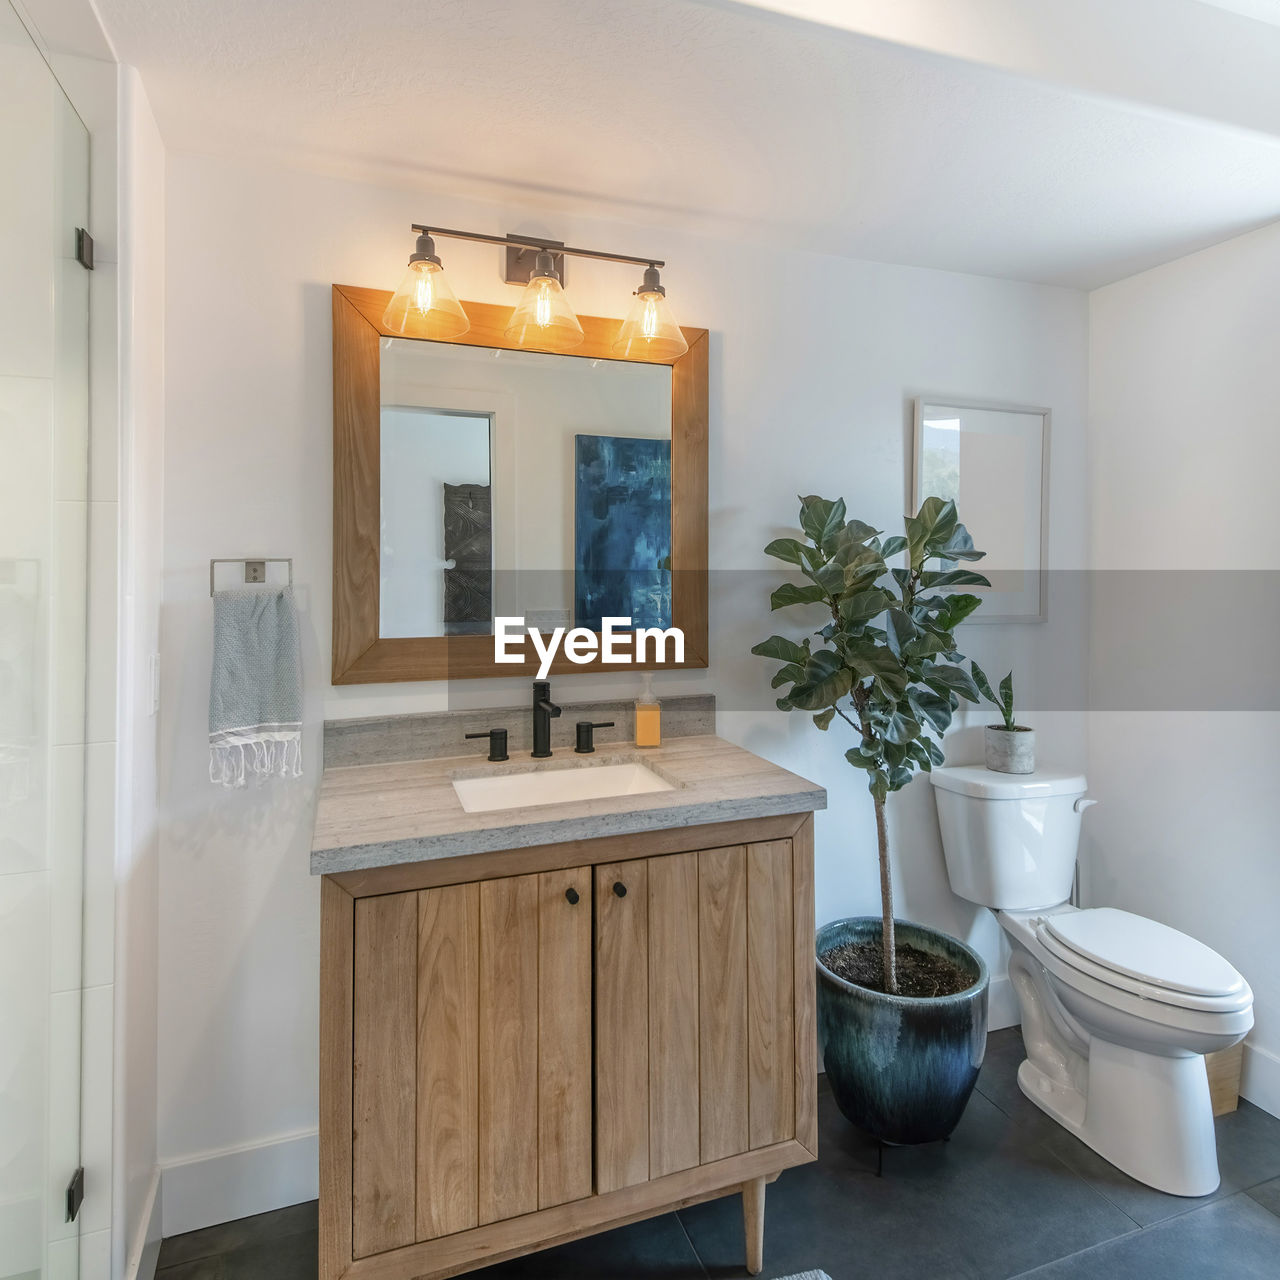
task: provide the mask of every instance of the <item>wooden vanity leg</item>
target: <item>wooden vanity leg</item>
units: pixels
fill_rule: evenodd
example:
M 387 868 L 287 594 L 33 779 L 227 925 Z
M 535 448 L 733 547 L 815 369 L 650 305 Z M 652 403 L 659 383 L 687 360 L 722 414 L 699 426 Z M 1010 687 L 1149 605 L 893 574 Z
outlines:
M 758 1275 L 763 1267 L 764 1216 L 766 1178 L 762 1177 L 743 1184 L 742 1195 L 746 1249 L 746 1269 L 750 1275 Z

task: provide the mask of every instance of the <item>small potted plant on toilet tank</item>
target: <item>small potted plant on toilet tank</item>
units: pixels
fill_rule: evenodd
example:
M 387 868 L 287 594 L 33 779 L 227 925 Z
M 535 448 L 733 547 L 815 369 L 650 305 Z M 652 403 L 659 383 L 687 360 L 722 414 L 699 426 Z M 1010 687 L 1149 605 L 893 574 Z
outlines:
M 904 534 L 881 539 L 881 531 L 846 516 L 845 502 L 809 496 L 801 499 L 802 538 L 778 538 L 765 551 L 797 568 L 806 582 L 782 584 L 772 594 L 771 607 L 809 606 L 820 627 L 798 641 L 774 634 L 751 652 L 783 663 L 773 678 L 779 709 L 811 714 L 818 730 L 845 729 L 845 758 L 865 779 L 873 801 L 881 894 L 881 915 L 833 921 L 817 931 L 818 1015 L 828 1079 L 840 1110 L 851 1122 L 885 1142 L 918 1143 L 947 1137 L 956 1125 L 972 1092 L 986 1047 L 988 974 L 982 959 L 967 944 L 926 926 L 895 920 L 886 817 L 886 797 L 909 783 L 916 772 L 944 762 L 940 740 L 962 698 L 976 703 L 980 695 L 956 648 L 953 628 L 980 605 L 980 598 L 951 588 L 988 583 L 974 571 L 930 564 L 981 559 L 951 502 L 929 497 L 906 523 Z M 890 570 L 886 561 L 905 551 L 907 564 Z
M 1034 729 L 1015 723 L 1012 671 L 1001 681 L 998 694 L 993 690 L 988 678 L 976 662 L 970 662 L 972 674 L 979 692 L 1001 712 L 1003 723 L 988 725 L 985 729 L 985 765 L 989 770 L 1012 774 L 1028 774 L 1034 772 L 1036 743 Z

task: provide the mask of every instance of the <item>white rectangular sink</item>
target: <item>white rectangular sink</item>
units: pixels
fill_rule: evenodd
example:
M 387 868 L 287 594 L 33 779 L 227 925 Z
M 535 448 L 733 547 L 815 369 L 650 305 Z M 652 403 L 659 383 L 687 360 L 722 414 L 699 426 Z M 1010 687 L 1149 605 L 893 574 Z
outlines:
M 535 770 L 453 780 L 453 787 L 465 811 L 471 813 L 652 793 L 673 790 L 673 785 L 642 764 L 627 763 L 605 766 Z

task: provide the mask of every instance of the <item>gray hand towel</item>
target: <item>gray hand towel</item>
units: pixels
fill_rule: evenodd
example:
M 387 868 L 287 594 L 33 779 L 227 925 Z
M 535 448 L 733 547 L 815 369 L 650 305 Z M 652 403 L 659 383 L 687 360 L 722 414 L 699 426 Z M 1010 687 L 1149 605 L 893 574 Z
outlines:
M 221 591 L 214 597 L 214 644 L 209 713 L 211 781 L 227 787 L 242 787 L 250 774 L 260 781 L 272 775 L 301 777 L 302 686 L 298 626 L 291 587 L 270 589 Z

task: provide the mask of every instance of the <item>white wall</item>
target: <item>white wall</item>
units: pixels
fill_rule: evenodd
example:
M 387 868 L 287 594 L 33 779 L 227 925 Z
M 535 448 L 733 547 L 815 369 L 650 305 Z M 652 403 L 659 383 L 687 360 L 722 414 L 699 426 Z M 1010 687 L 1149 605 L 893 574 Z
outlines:
M 162 541 L 164 412 L 164 149 L 137 71 L 119 67 L 121 278 L 120 317 L 121 346 L 119 482 L 123 516 L 121 530 L 119 819 L 116 859 L 117 943 L 116 978 L 116 1150 L 115 1275 L 136 1275 L 154 1268 L 159 1235 L 156 1107 L 159 835 L 158 802 L 157 720 L 150 669 L 159 648 Z
M 165 1171 L 165 1234 L 313 1194 L 319 889 L 307 868 L 322 719 L 459 704 L 522 702 L 525 681 L 466 682 L 467 688 L 328 686 L 331 510 L 330 282 L 394 287 L 412 242 L 408 224 L 429 217 L 447 225 L 530 232 L 669 260 L 664 280 L 678 318 L 711 329 L 710 513 L 713 580 L 711 670 L 660 676 L 659 692 L 715 690 L 724 735 L 828 786 L 832 807 L 818 819 L 818 915 L 875 910 L 874 828 L 869 798 L 842 758 L 843 744 L 773 709 L 766 665 L 746 650 L 773 630 L 762 545 L 794 522 L 797 492 L 843 493 L 856 515 L 895 528 L 905 504 L 909 396 L 929 391 L 1050 405 L 1055 413 L 1051 554 L 1084 556 L 1086 304 L 1074 291 L 777 251 L 770 274 L 787 286 L 779 304 L 763 312 L 750 257 L 735 243 L 565 217 L 537 226 L 512 209 L 172 153 L 167 164 L 168 224 L 162 756 L 163 821 L 160 881 L 159 1144 Z M 210 644 L 209 557 L 293 555 L 301 605 L 306 683 L 305 782 L 231 794 L 209 786 L 205 737 Z M 948 893 L 928 786 L 921 781 L 891 805 L 903 913 L 975 938 L 998 967 L 998 930 Z M 500 281 L 493 247 L 441 242 L 441 252 L 460 298 L 512 303 L 518 292 Z M 574 263 L 571 296 L 582 313 L 618 316 L 637 280 L 623 266 Z M 970 629 L 974 653 L 1002 671 L 1015 650 L 1034 656 L 1048 629 Z M 1084 742 L 1078 718 L 1037 717 L 1048 753 L 1079 763 Z M 607 675 L 561 682 L 560 696 L 575 699 L 635 691 L 635 678 Z
M 1101 708 L 1090 717 L 1089 754 L 1091 790 L 1101 802 L 1086 818 L 1089 886 L 1094 900 L 1133 909 L 1191 933 L 1230 959 L 1254 987 L 1256 1025 L 1247 1042 L 1245 1095 L 1280 1114 L 1280 943 L 1275 910 L 1280 897 L 1274 748 L 1280 724 L 1274 626 L 1256 638 L 1270 651 L 1248 671 L 1263 710 L 1250 710 L 1230 686 L 1241 677 L 1229 655 L 1241 630 L 1258 632 L 1259 607 L 1277 596 L 1276 480 L 1280 466 L 1280 223 L 1092 293 L 1090 431 L 1094 568 L 1175 572 L 1099 582 L 1096 595 L 1116 598 L 1114 607 L 1098 608 L 1092 667 L 1095 700 L 1121 686 L 1134 661 L 1119 643 L 1136 635 L 1140 660 L 1158 665 L 1159 687 L 1135 709 Z M 1123 616 L 1124 594 L 1138 590 L 1164 596 L 1178 629 L 1192 631 L 1201 643 L 1170 649 L 1171 627 L 1150 635 L 1141 616 Z M 1220 580 L 1222 570 L 1249 571 Z M 1230 598 L 1218 605 L 1224 581 Z

